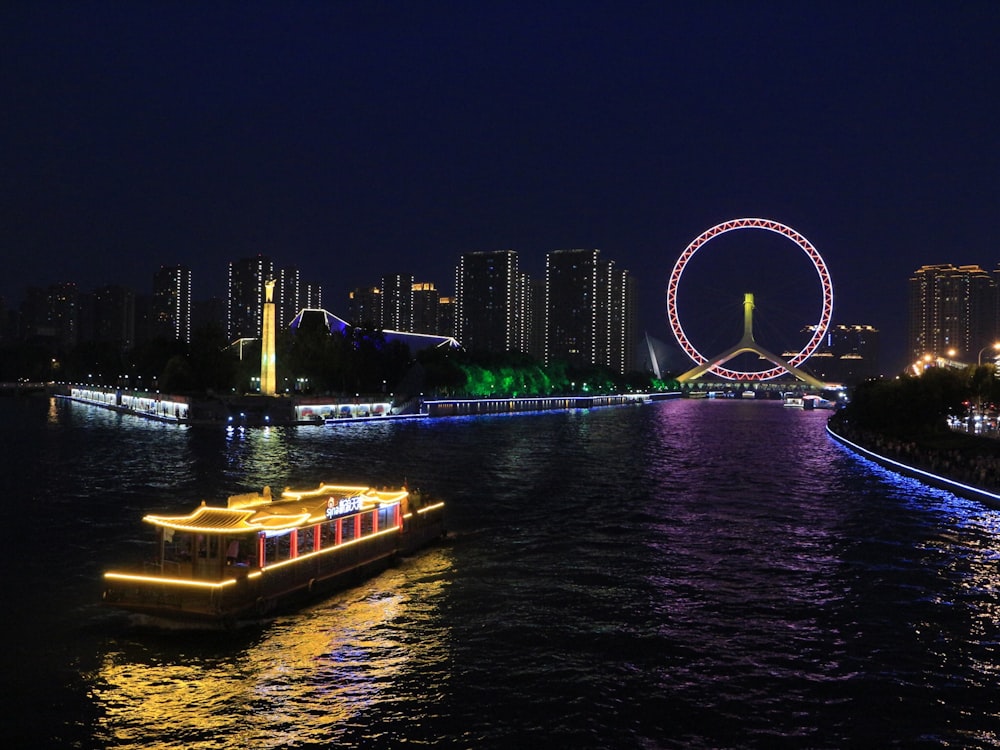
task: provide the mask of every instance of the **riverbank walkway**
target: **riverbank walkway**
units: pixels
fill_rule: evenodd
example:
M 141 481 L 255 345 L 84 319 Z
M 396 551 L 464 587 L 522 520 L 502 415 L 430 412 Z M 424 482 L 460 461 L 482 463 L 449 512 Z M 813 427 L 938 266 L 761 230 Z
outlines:
M 1000 454 L 995 440 L 992 445 L 983 442 L 977 450 L 950 448 L 940 450 L 912 441 L 905 441 L 874 433 L 859 430 L 834 417 L 827 423 L 827 432 L 835 440 L 857 454 L 889 470 L 918 480 L 935 487 L 949 491 L 956 495 L 981 502 L 991 507 L 1000 508 Z
M 400 419 L 469 416 L 526 412 L 584 409 L 611 406 L 638 405 L 681 396 L 681 392 L 611 394 L 508 398 L 465 399 L 434 399 L 412 398 L 400 404 L 369 397 L 233 395 L 187 396 L 79 385 L 52 385 L 48 390 L 54 396 L 155 420 L 187 424 L 217 424 L 235 427 L 250 427 L 292 425 L 320 425 Z

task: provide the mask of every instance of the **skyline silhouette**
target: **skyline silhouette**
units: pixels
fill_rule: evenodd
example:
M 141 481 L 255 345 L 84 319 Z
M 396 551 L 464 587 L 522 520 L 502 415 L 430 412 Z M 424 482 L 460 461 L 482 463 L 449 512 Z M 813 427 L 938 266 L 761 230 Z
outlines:
M 639 278 L 640 324 L 658 339 L 671 338 L 662 300 L 671 268 L 686 245 L 708 227 L 736 217 L 759 216 L 788 224 L 809 239 L 823 256 L 833 277 L 835 322 L 872 324 L 881 330 L 883 369 L 889 373 L 905 364 L 907 278 L 927 263 L 997 265 L 997 139 L 1000 6 L 994 3 L 807 6 L 780 2 L 760 7 L 728 2 L 688 7 L 661 3 L 419 4 L 208 3 L 191 6 L 97 2 L 69 4 L 43 1 L 0 8 L 0 89 L 9 105 L 0 125 L 0 245 L 9 267 L 0 295 L 17 300 L 25 283 L 76 282 L 83 290 L 104 282 L 143 288 L 159 264 L 191 266 L 199 298 L 230 261 L 262 252 L 323 286 L 325 299 L 342 300 L 353 287 L 376 284 L 383 273 L 412 272 L 451 291 L 455 262 L 465 251 L 517 249 L 524 271 L 540 278 L 549 250 L 594 247 Z M 747 264 L 717 264 L 719 284 L 740 286 Z

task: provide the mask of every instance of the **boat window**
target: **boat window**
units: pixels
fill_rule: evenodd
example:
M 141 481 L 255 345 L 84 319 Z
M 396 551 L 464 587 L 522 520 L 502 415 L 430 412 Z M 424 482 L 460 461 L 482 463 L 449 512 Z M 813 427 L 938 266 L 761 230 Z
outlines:
M 393 526 L 395 523 L 395 512 L 396 506 L 387 506 L 379 509 L 378 527 L 380 531 Z
M 164 533 L 163 556 L 164 562 L 178 563 L 185 562 L 190 562 L 192 556 L 193 542 L 193 538 L 191 534 L 182 532 L 176 532 L 171 529 L 166 529 Z
M 342 540 L 346 542 L 347 541 L 353 539 L 357 536 L 356 516 L 350 516 L 352 517 L 347 517 L 342 520 Z
M 303 554 L 314 550 L 315 527 L 308 527 L 299 530 L 298 535 L 298 543 L 299 553 Z
M 290 537 L 286 534 L 270 537 L 266 539 L 265 548 L 265 560 L 267 564 L 272 564 L 290 558 Z

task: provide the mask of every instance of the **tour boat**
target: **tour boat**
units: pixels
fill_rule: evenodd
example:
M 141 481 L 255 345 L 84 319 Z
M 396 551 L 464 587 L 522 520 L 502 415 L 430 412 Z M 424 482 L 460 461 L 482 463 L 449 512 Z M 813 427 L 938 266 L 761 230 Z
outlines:
M 410 553 L 444 536 L 444 502 L 431 500 L 407 488 L 390 489 L 324 484 L 309 490 L 286 489 L 274 499 L 270 489 L 229 497 L 225 507 L 202 504 L 190 514 L 178 516 L 147 515 L 143 520 L 155 527 L 157 543 L 156 557 L 141 570 L 105 572 L 103 599 L 107 605 L 139 615 L 151 624 L 183 623 L 232 626 L 237 622 L 262 618 L 315 595 L 332 590 L 388 566 L 396 556 Z

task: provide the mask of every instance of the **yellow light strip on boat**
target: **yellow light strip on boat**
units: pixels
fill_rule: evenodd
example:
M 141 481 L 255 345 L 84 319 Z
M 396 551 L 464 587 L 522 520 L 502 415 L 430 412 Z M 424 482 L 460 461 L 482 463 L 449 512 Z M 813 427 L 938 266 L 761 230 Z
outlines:
M 306 497 L 315 497 L 320 495 L 338 491 L 346 493 L 357 494 L 365 494 L 371 489 L 366 486 L 357 486 L 335 485 L 321 484 L 317 489 L 309 490 L 296 490 L 286 489 L 281 493 L 281 497 L 286 499 L 291 498 L 300 500 Z
M 209 508 L 212 512 L 250 517 L 256 510 L 226 508 L 211 506 L 207 506 L 203 504 L 194 511 L 186 516 L 174 517 L 159 516 L 151 514 L 144 517 L 143 521 L 156 525 L 177 529 L 185 529 L 210 531 L 213 529 L 202 529 L 198 527 L 191 527 L 183 525 L 199 515 L 204 509 Z M 223 534 L 225 530 L 214 529 Z
M 237 583 L 236 579 L 232 578 L 216 582 L 203 581 L 194 579 L 173 578 L 106 572 L 103 577 L 108 580 L 115 580 L 137 582 L 152 583 L 160 585 L 171 585 L 201 588 L 221 588 Z M 258 577 L 261 573 L 258 571 L 248 574 L 248 578 Z
M 381 531 L 346 541 L 337 546 L 327 547 L 318 551 L 313 551 L 266 566 L 262 569 L 257 569 L 247 575 L 247 579 L 259 577 L 265 573 L 314 557 L 333 552 L 381 536 L 399 532 L 401 527 L 393 526 Z M 210 582 L 192 579 L 173 578 L 106 572 L 104 578 L 110 580 L 140 582 L 167 585 L 186 586 L 202 588 L 220 588 L 237 583 L 236 579 L 232 578 L 217 582 Z
M 435 510 L 444 506 L 444 502 L 440 502 L 417 510 L 417 513 L 423 513 L 431 511 L 431 510 Z
M 366 535 L 343 542 L 338 545 L 324 548 L 318 551 L 313 551 L 291 558 L 267 565 L 263 568 L 261 572 L 265 573 L 269 571 L 278 569 L 303 560 L 333 552 L 384 535 L 401 531 L 399 526 L 392 526 L 375 533 Z

